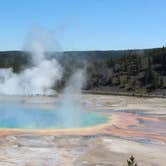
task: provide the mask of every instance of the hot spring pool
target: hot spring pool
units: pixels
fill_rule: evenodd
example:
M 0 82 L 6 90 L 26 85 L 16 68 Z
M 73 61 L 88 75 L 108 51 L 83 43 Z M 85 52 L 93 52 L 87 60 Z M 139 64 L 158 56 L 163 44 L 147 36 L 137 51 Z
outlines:
M 105 123 L 109 120 L 107 116 L 102 115 L 98 113 L 85 111 L 81 111 L 77 112 L 78 111 L 73 112 L 69 111 L 68 113 L 67 109 L 65 112 L 54 109 L 48 109 L 34 106 L 26 106 L 23 104 L 4 103 L 0 103 L 0 128 L 21 129 L 58 129 L 77 128 L 81 128 L 98 125 L 104 123 Z

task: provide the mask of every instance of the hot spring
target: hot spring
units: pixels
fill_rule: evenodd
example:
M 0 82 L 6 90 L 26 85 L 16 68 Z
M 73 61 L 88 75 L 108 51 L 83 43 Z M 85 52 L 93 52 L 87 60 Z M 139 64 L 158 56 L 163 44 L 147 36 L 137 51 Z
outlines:
M 78 69 L 77 69 L 72 72 L 70 78 L 66 81 L 65 86 L 61 95 L 62 95 L 59 105 L 48 109 L 35 105 L 27 106 L 26 103 L 12 102 L 4 102 L 0 101 L 0 128 L 19 129 L 49 129 L 80 128 L 98 125 L 107 122 L 108 118 L 106 116 L 93 112 L 86 111 L 81 102 L 81 90 L 85 83 L 86 79 L 85 68 L 83 67 Z M 46 30 L 41 28 L 35 28 L 28 35 L 27 43 L 25 41 L 25 51 L 29 53 L 30 64 L 23 68 L 19 73 L 15 73 L 12 68 L 4 68 L 0 69 L 0 94 L 4 99 L 4 96 L 12 96 L 13 98 L 16 96 L 34 96 L 53 95 L 57 94 L 57 90 L 53 88 L 63 77 L 64 69 L 55 57 L 51 58 L 48 57 L 48 53 L 52 52 L 61 57 L 62 52 L 61 49 L 57 48 L 58 44 L 52 37 L 53 35 Z
M 98 125 L 104 123 L 108 121 L 107 117 L 98 113 L 86 111 L 80 111 L 78 115 L 78 113 L 74 114 L 68 114 L 70 111 L 67 114 L 67 109 L 65 113 L 60 110 L 51 108 L 43 108 L 39 106 L 28 106 L 24 104 L 6 103 L 0 103 L 0 128 L 3 129 L 41 129 L 58 129 L 77 128 L 81 128 Z

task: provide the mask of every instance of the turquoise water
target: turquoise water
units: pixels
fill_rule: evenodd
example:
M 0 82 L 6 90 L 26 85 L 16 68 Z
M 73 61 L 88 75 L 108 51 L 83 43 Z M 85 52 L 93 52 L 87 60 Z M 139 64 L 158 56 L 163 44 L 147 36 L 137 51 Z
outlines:
M 66 110 L 65 113 L 61 111 L 59 111 L 55 109 L 46 109 L 39 107 L 29 107 L 22 104 L 5 103 L 5 104 L 0 103 L 0 128 L 7 128 L 28 129 L 55 129 L 76 128 L 80 128 L 98 125 L 99 124 L 105 123 L 109 120 L 108 119 L 107 117 L 98 113 L 92 112 L 82 111 L 72 112 L 72 114 Z

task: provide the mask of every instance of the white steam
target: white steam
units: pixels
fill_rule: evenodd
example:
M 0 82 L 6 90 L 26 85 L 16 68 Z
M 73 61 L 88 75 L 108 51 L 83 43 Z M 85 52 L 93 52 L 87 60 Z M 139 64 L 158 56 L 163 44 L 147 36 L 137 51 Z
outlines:
M 52 87 L 57 80 L 61 79 L 62 73 L 62 69 L 60 65 L 55 59 L 50 59 L 52 60 L 47 59 L 45 53 L 48 51 L 55 51 L 54 46 L 56 46 L 56 44 L 53 40 L 51 34 L 46 31 L 40 28 L 38 28 L 34 30 L 28 35 L 29 37 L 25 45 L 26 50 L 30 52 L 32 55 L 32 66 L 28 68 L 27 68 L 19 73 L 14 73 L 12 69 L 8 68 L 0 69 L 0 94 L 11 95 L 37 95 L 35 94 L 44 95 L 49 95 L 55 93 L 52 89 Z
M 84 85 L 85 81 L 85 74 L 83 68 L 81 71 L 81 69 L 77 71 L 71 76 L 71 77 L 62 95 L 62 98 L 60 106 L 58 109 L 59 113 L 59 118 L 62 122 L 64 125 L 64 127 L 68 127 L 67 126 L 72 124 L 74 126 L 78 126 L 81 122 L 82 117 L 82 113 L 84 109 L 82 104 L 81 101 L 81 90 Z

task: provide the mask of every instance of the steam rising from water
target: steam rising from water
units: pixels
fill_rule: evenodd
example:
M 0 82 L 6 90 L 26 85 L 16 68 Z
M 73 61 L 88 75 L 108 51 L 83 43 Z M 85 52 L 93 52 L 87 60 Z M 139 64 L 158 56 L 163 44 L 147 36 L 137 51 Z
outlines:
M 0 94 L 11 95 L 49 95 L 55 93 L 52 89 L 52 87 L 56 81 L 61 79 L 63 72 L 61 65 L 54 59 L 49 60 L 46 56 L 46 52 L 51 51 L 59 51 L 59 46 L 53 39 L 51 34 L 41 28 L 37 28 L 31 32 L 28 36 L 28 40 L 25 44 L 25 50 L 31 53 L 32 57 L 32 61 L 30 66 L 19 73 L 14 73 L 12 68 L 8 68 L 0 69 Z M 85 75 L 84 70 L 77 70 L 71 77 L 66 86 L 60 100 L 59 107 L 55 110 L 43 112 L 39 109 L 38 111 L 31 110 L 21 109 L 14 104 L 11 112 L 10 108 L 10 104 L 6 106 L 5 104 L 0 105 L 0 111 L 2 118 L 0 118 L 0 123 L 4 128 L 8 127 L 15 128 L 32 128 L 45 128 L 49 127 L 53 128 L 60 127 L 64 128 L 75 127 L 80 127 L 101 123 L 104 119 L 94 115 L 85 114 L 83 107 L 81 103 L 81 90 L 83 86 L 85 81 L 84 76 Z M 8 109 L 3 109 L 6 107 Z
M 74 126 L 79 126 L 79 125 L 81 122 L 83 110 L 83 106 L 81 103 L 81 90 L 85 83 L 85 74 L 83 68 L 81 71 L 81 69 L 77 71 L 71 76 L 71 77 L 68 83 L 68 84 L 64 90 L 62 97 L 61 103 L 59 109 L 58 107 L 59 114 L 59 118 L 64 124 L 65 128 L 66 127 L 72 124 Z
M 11 68 L 0 69 L 0 94 L 11 95 L 37 95 L 35 94 L 44 95 L 49 95 L 55 93 L 52 89 L 52 87 L 56 81 L 61 79 L 63 72 L 61 65 L 54 59 L 49 60 L 46 56 L 46 52 L 51 51 L 59 51 L 59 46 L 53 39 L 51 34 L 41 28 L 37 28 L 28 35 L 28 39 L 25 45 L 25 50 L 30 52 L 32 55 L 32 61 L 31 66 L 27 68 L 19 73 L 14 73 Z M 79 126 L 83 126 L 83 124 L 93 124 L 90 119 L 94 116 L 87 116 L 83 120 L 84 115 L 83 106 L 81 103 L 81 90 L 84 85 L 85 77 L 84 79 L 85 74 L 83 68 L 82 70 L 78 70 L 73 74 L 68 82 L 66 87 L 61 97 L 62 97 L 60 104 L 55 115 L 53 111 L 52 114 L 57 116 L 56 119 L 57 123 L 66 128 L 70 126 L 74 127 Z M 35 119 L 34 116 L 34 112 L 21 111 L 20 113 L 17 113 L 17 106 L 14 113 L 9 110 L 4 114 L 5 122 L 2 117 L 1 121 L 6 123 L 9 119 L 9 126 L 13 127 L 13 125 L 17 127 L 25 123 L 24 121 L 38 127 L 44 126 L 45 128 L 45 123 L 50 120 L 50 124 L 54 124 L 54 120 L 52 116 L 43 117 L 47 113 L 40 113 L 42 114 L 38 120 L 35 110 Z M 96 121 L 101 119 L 96 119 Z M 25 128 L 28 126 L 24 126 Z M 14 117 L 17 116 L 17 118 Z
M 57 80 L 61 79 L 62 73 L 62 69 L 59 63 L 54 59 L 48 60 L 44 54 L 48 51 L 55 51 L 57 45 L 54 41 L 51 34 L 45 30 L 44 30 L 40 28 L 36 28 L 28 35 L 28 39 L 25 45 L 26 50 L 30 52 L 32 55 L 32 66 L 28 68 L 27 68 L 19 73 L 14 73 L 12 69 L 10 68 L 0 69 L 0 94 L 11 95 L 37 95 L 35 94 L 46 95 L 53 94 L 54 92 L 51 88 Z

